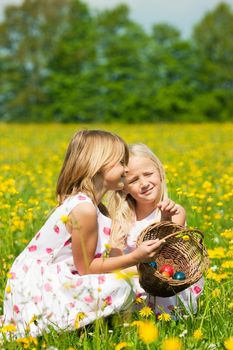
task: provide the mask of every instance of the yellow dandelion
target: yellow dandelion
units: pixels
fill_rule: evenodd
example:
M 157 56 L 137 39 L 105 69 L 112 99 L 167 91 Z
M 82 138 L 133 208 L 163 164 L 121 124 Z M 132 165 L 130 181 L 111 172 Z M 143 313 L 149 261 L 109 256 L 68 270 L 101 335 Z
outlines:
M 5 290 L 7 292 L 5 293 L 10 293 L 11 292 L 11 288 L 10 285 L 8 285 Z
M 230 338 L 224 341 L 224 345 L 227 350 L 233 350 L 233 337 L 230 337 Z
M 165 322 L 171 321 L 171 315 L 167 313 L 160 313 L 162 314 L 158 315 L 158 320 L 163 321 L 167 321 Z
M 179 338 L 175 337 L 171 337 L 173 338 L 164 339 L 162 342 L 162 350 L 181 350 L 182 348 L 182 342 Z
M 233 302 L 230 302 L 228 306 L 229 309 L 233 309 Z
M 69 216 L 65 215 L 62 215 L 60 218 L 61 221 L 65 224 L 70 220 Z
M 142 308 L 139 312 L 140 316 L 144 317 L 148 317 L 152 315 L 153 313 L 152 309 L 150 307 L 146 306 Z
M 6 325 L 1 328 L 0 329 L 0 333 L 5 333 L 7 332 L 12 333 L 16 332 L 17 329 L 15 325 L 13 324 L 10 324 Z
M 135 303 L 137 304 L 141 304 L 143 302 L 143 298 L 139 296 L 138 295 L 135 299 Z
M 111 249 L 111 245 L 107 243 L 104 244 L 105 249 L 111 250 L 109 249 Z
M 120 350 L 129 346 L 130 345 L 126 342 L 121 342 L 117 344 L 115 348 L 115 350 Z
M 118 270 L 120 271 L 115 271 L 114 274 L 116 279 L 121 279 L 128 280 L 134 277 L 138 276 L 137 272 L 131 271 L 125 272 Z
M 230 260 L 223 262 L 221 266 L 223 267 L 221 268 L 232 269 L 233 269 L 233 260 Z
M 190 239 L 191 238 L 187 235 L 185 235 L 181 238 L 186 241 Z
M 132 322 L 131 325 L 131 326 L 135 326 L 139 327 L 143 326 L 144 322 L 139 320 L 136 320 Z
M 75 318 L 74 325 L 75 329 L 79 328 L 80 323 L 79 321 L 83 319 L 87 316 L 84 312 L 81 312 L 77 313 L 77 314 Z
M 203 338 L 203 334 L 201 329 L 199 328 L 200 329 L 196 329 L 193 334 L 193 337 L 197 340 L 199 340 Z
M 158 337 L 158 329 L 154 323 L 150 322 L 143 322 L 143 325 L 138 328 L 138 333 L 139 337 L 145 344 L 149 344 L 155 341 Z
M 220 289 L 219 288 L 215 288 L 212 292 L 213 293 L 211 293 L 214 298 L 217 297 L 219 297 L 221 293 Z
M 208 254 L 211 260 L 212 259 L 220 259 L 224 257 L 225 257 L 225 249 L 222 247 L 217 247 L 213 249 L 208 249 Z
M 221 236 L 225 238 L 231 240 L 229 239 L 233 239 L 233 230 L 226 230 L 220 234 Z

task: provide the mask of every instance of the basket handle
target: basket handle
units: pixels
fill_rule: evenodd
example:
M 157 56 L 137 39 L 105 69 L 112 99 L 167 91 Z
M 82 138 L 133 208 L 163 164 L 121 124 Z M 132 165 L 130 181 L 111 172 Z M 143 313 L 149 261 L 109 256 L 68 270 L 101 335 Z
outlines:
M 169 238 L 179 235 L 184 233 L 185 236 L 185 233 L 190 235 L 190 229 L 188 229 L 184 228 L 182 231 L 178 231 L 174 232 L 163 238 L 164 241 L 165 239 L 165 241 Z M 204 238 L 204 234 L 200 231 L 195 229 L 193 232 L 196 234 L 198 234 L 200 236 L 199 239 L 199 243 L 202 244 Z

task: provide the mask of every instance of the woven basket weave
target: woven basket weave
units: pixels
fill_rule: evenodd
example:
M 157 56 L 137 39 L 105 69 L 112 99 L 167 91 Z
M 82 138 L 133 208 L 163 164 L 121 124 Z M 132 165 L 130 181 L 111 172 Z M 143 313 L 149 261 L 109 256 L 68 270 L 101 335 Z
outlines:
M 139 246 L 143 241 L 157 239 L 165 239 L 165 243 L 158 249 L 158 252 L 151 261 L 156 261 L 157 265 L 157 268 L 150 266 L 149 263 L 138 263 L 139 281 L 143 289 L 151 295 L 155 296 L 166 297 L 172 296 L 182 291 L 199 280 L 202 276 L 203 272 L 207 270 L 209 263 L 207 252 L 203 244 L 203 240 L 204 236 L 202 232 L 196 229 L 186 228 L 170 222 L 159 222 L 150 225 L 142 231 L 137 240 L 137 246 Z M 181 271 L 185 273 L 185 280 L 177 280 L 163 276 L 159 271 L 163 264 L 165 264 L 173 266 L 175 272 Z

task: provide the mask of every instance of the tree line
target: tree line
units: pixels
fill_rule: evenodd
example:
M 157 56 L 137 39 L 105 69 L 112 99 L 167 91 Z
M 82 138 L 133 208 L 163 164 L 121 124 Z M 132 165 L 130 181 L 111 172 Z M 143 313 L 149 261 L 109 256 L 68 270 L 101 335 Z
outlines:
M 0 72 L 1 76 L 0 97 L 0 121 L 13 121 L 22 122 L 33 121 L 46 122 L 50 121 L 65 122 L 100 122 L 123 121 L 127 122 L 218 121 L 232 120 L 233 100 L 233 13 L 229 5 L 222 3 L 206 14 L 195 26 L 190 39 L 183 39 L 179 31 L 173 26 L 162 23 L 154 25 L 149 34 L 139 24 L 130 19 L 129 8 L 125 5 L 117 5 L 114 9 L 93 13 L 84 2 L 77 0 L 25 0 L 20 6 L 8 6 L 5 11 L 5 15 L 0 25 Z

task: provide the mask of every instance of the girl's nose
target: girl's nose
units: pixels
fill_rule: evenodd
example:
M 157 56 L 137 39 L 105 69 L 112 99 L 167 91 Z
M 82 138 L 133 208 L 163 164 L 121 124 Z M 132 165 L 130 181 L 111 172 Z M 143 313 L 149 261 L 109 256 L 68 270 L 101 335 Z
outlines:
M 148 186 L 148 183 L 145 178 L 141 178 L 140 182 L 140 186 L 143 188 Z
M 124 165 L 124 169 L 125 175 L 129 170 L 129 169 L 127 165 Z

